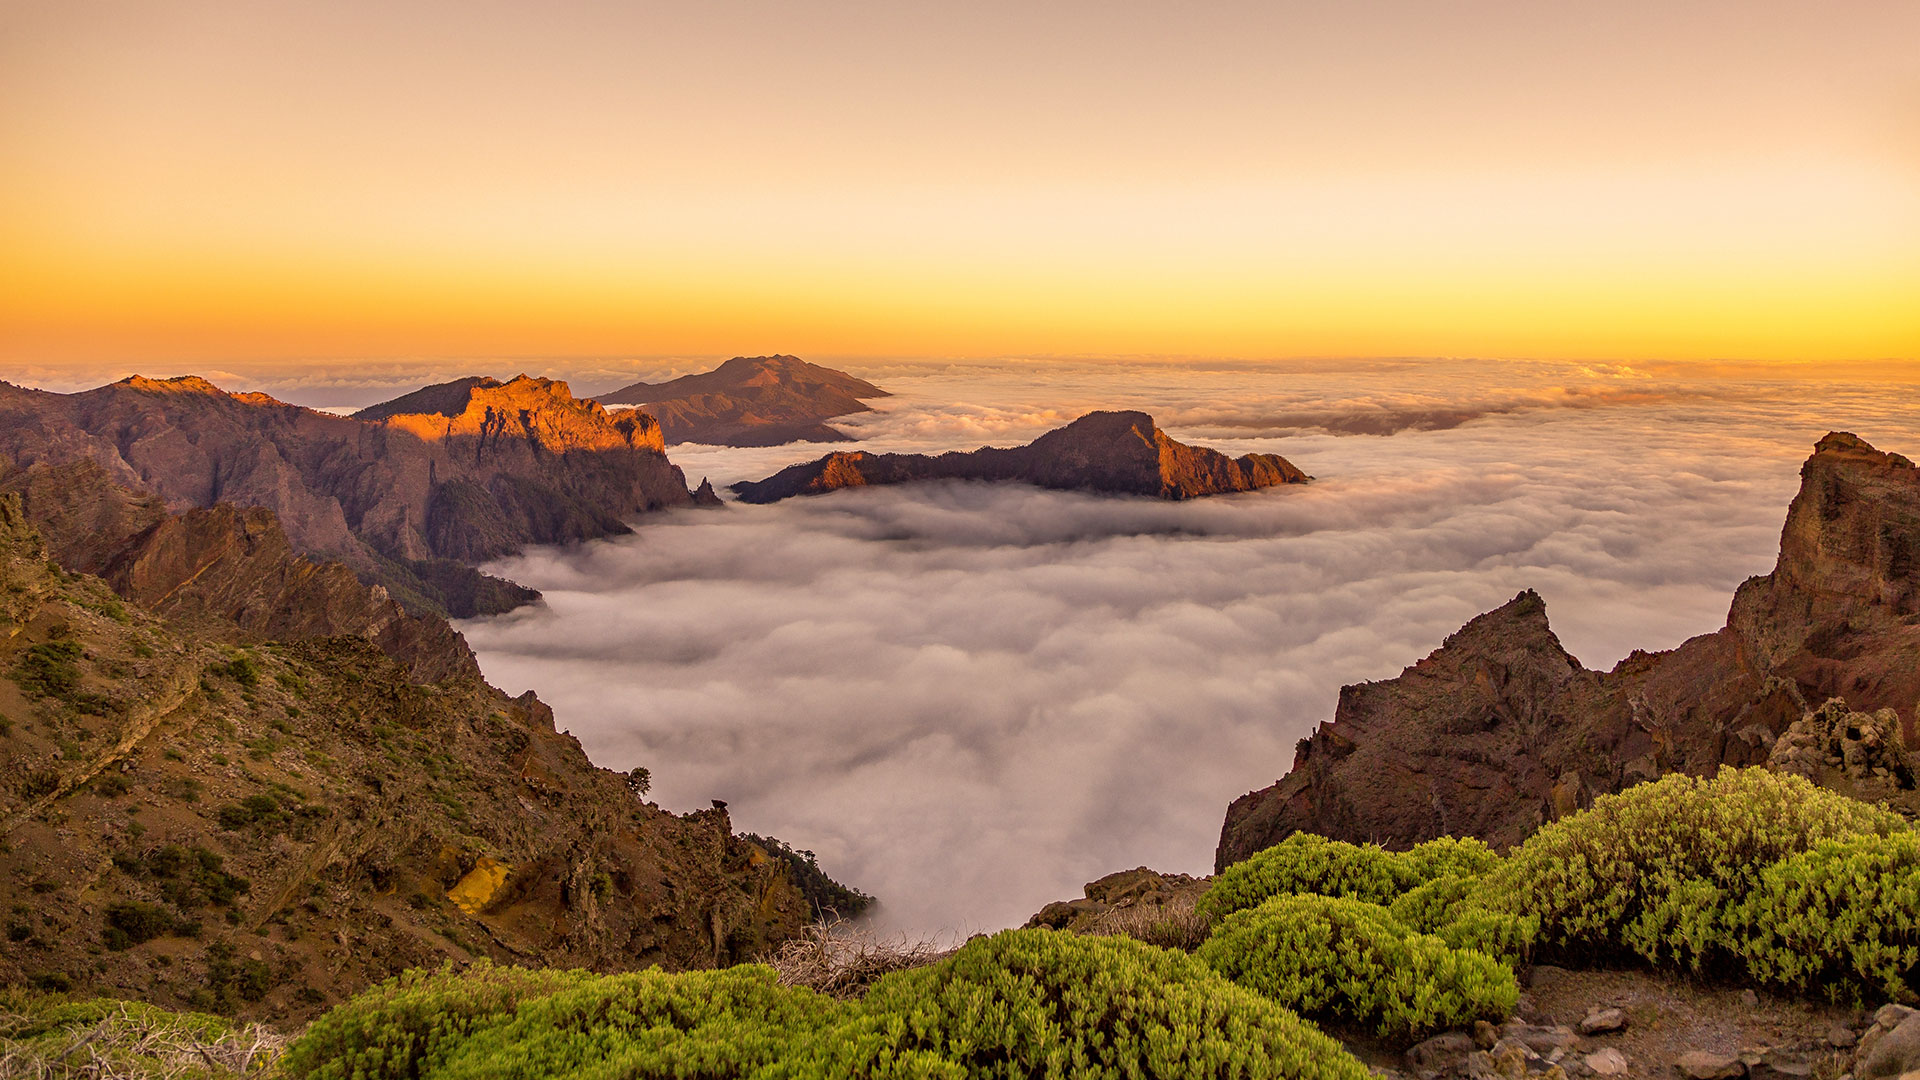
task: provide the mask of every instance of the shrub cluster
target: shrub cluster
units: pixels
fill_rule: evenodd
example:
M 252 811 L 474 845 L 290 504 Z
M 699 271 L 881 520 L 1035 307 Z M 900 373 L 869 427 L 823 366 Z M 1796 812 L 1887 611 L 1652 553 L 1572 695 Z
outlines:
M 940 964 L 887 976 L 838 1025 L 816 1035 L 765 1075 L 771 1080 L 898 1077 L 1111 1078 L 1146 1076 L 1172 1078 L 1239 1077 L 1362 1078 L 1368 1071 L 1333 1041 L 1272 1001 L 1227 982 L 1191 956 L 1118 937 L 1082 937 L 1052 930 L 1021 930 L 974 941 Z
M 114 856 L 114 865 L 127 874 L 152 878 L 167 901 L 182 909 L 210 906 L 223 907 L 231 905 L 237 897 L 250 890 L 250 882 L 245 878 L 225 872 L 223 856 L 199 846 L 164 845 L 142 856 L 132 853 L 124 853 Z
M 1454 948 L 1438 937 L 1415 933 L 1379 905 L 1346 898 L 1299 894 L 1279 896 L 1228 916 L 1194 955 L 1222 974 L 1301 1013 L 1367 1026 L 1386 1036 L 1411 1037 L 1484 1019 L 1498 1021 L 1511 1013 L 1519 994 L 1515 973 L 1501 961 L 1478 950 Z
M 1542 943 L 1562 956 L 1578 960 L 1636 956 L 1649 962 L 1704 970 L 1738 958 L 1747 951 L 1737 930 L 1737 912 L 1749 903 L 1770 867 L 1828 841 L 1882 837 L 1908 828 L 1898 815 L 1817 787 L 1807 780 L 1762 769 L 1724 769 L 1710 780 L 1675 774 L 1598 800 L 1591 809 L 1541 828 L 1485 877 L 1477 893 L 1488 909 L 1538 918 Z
M 1765 867 L 1757 887 L 1731 909 L 1726 920 L 1730 944 L 1753 978 L 1801 993 L 1816 989 L 1837 999 L 1877 998 L 1913 1001 L 1920 989 L 1915 983 L 1920 974 L 1920 833 L 1904 832 L 1827 841 Z
M 106 907 L 102 942 L 111 950 L 122 951 L 161 936 L 197 936 L 201 928 L 198 922 L 188 919 L 163 905 L 141 902 L 115 902 Z
M 1200 909 L 1217 920 L 1239 910 L 1255 907 L 1276 895 L 1311 894 L 1353 899 L 1375 904 L 1390 904 L 1404 893 L 1441 878 L 1471 878 L 1487 873 L 1500 858 L 1480 840 L 1447 837 L 1431 841 L 1404 852 L 1392 852 L 1373 844 L 1357 845 L 1301 832 L 1221 872 L 1200 902 Z
M 1018 930 L 978 939 L 935 964 L 885 976 L 858 1001 L 841 1002 L 803 988 L 782 986 L 772 969 L 757 966 L 670 975 L 657 970 L 612 976 L 477 966 L 465 972 L 408 973 L 363 994 L 317 1020 L 287 1054 L 284 1074 L 294 1080 L 469 1080 L 475 1078 L 755 1077 L 761 1080 L 880 1077 L 1227 1078 L 1290 1080 L 1364 1080 L 1368 1071 L 1333 1041 L 1269 998 L 1234 985 L 1192 957 L 1122 938 L 1077 936 L 1048 930 Z
M 482 961 L 463 972 L 411 970 L 384 982 L 323 1015 L 291 1046 L 283 1063 L 286 1076 L 311 1080 L 367 1080 L 422 1077 L 445 1062 L 446 1056 L 474 1031 L 510 1019 L 521 1002 L 584 983 L 592 977 L 585 972 L 497 967 Z

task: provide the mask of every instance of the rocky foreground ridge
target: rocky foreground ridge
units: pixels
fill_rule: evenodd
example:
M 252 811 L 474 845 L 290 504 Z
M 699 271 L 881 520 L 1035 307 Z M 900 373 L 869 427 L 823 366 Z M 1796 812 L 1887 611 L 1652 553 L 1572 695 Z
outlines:
M 744 503 L 769 503 L 793 496 L 819 494 L 850 487 L 955 479 L 1027 483 L 1047 488 L 1180 499 L 1306 482 L 1310 477 L 1278 455 L 1248 454 L 1236 459 L 1209 448 L 1189 446 L 1172 440 L 1144 411 L 1096 411 L 1020 447 L 954 451 L 936 455 L 836 452 L 809 463 L 792 466 L 762 480 L 731 485 Z
M 842 372 L 785 355 L 731 358 L 714 370 L 655 384 L 636 382 L 599 396 L 598 400 L 610 405 L 636 405 L 657 418 L 667 444 L 687 442 L 736 446 L 772 446 L 795 441 L 820 442 L 848 441 L 848 434 L 824 422 L 837 417 L 872 410 L 862 399 L 890 396 L 878 386 Z
M 1920 810 L 1908 748 L 1914 744 L 1920 674 L 1920 470 L 1901 455 L 1880 452 L 1852 434 L 1833 433 L 1820 440 L 1802 471 L 1802 485 L 1789 510 L 1777 566 L 1738 588 L 1726 627 L 1661 653 L 1635 652 L 1606 673 L 1585 668 L 1563 648 L 1549 626 L 1544 601 L 1531 591 L 1470 622 L 1430 655 L 1394 679 L 1343 688 L 1334 719 L 1300 742 L 1291 771 L 1279 782 L 1233 801 L 1223 826 L 1215 867 L 1224 868 L 1301 831 L 1401 848 L 1442 835 L 1479 837 L 1499 847 L 1515 844 L 1540 824 L 1592 804 L 1594 797 L 1672 772 L 1708 774 L 1721 765 L 1770 764 L 1857 797 Z
M 682 473 L 667 460 L 659 425 L 644 413 L 611 416 L 595 401 L 575 399 L 564 382 L 521 376 L 508 382 L 477 377 L 429 387 L 347 418 L 318 412 L 255 393 L 230 394 L 197 377 L 156 380 L 136 376 L 92 390 L 66 396 L 0 383 L 0 489 L 31 492 L 38 471 L 89 462 L 122 487 L 151 493 L 168 512 L 228 504 L 272 510 L 290 546 L 304 555 L 344 562 L 362 581 L 377 582 L 415 609 L 460 617 L 504 611 L 537 597 L 531 590 L 478 573 L 469 565 L 513 553 L 525 545 L 583 540 L 627 532 L 626 518 L 634 513 L 693 502 Z
M 463 641 L 440 619 L 411 615 L 337 563 L 319 564 L 296 553 L 272 511 L 221 504 L 169 514 L 159 498 L 118 485 L 96 460 L 18 471 L 36 514 L 18 492 L 0 493 L 0 901 L 8 915 L 0 950 L 0 983 L 295 1020 L 403 969 L 477 960 L 609 970 L 705 967 L 748 958 L 799 933 L 815 916 L 787 860 L 733 833 L 724 808 L 677 816 L 644 801 L 645 779 L 596 769 L 531 692 L 515 699 L 484 683 Z

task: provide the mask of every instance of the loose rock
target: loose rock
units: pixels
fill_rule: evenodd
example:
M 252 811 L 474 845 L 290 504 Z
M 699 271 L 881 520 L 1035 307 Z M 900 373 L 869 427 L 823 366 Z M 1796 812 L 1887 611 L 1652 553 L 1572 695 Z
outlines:
M 1681 1075 L 1692 1080 L 1737 1080 L 1747 1074 L 1747 1066 L 1740 1058 L 1703 1051 L 1692 1051 L 1680 1056 L 1674 1064 Z
M 1580 1035 L 1590 1036 L 1621 1031 L 1628 1025 L 1625 1010 L 1615 1007 L 1597 1008 L 1591 1011 L 1577 1024 Z
M 1584 1061 L 1587 1067 L 1597 1076 L 1628 1076 L 1630 1066 L 1627 1057 L 1617 1048 L 1607 1047 L 1585 1055 Z

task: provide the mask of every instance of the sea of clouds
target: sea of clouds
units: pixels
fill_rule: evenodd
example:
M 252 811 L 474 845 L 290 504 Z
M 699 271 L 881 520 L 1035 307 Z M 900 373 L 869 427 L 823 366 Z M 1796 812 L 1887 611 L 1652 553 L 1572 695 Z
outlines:
M 728 799 L 735 824 L 813 850 L 830 874 L 879 896 L 878 925 L 910 934 L 964 934 L 1012 925 L 1106 872 L 1138 866 L 1207 873 L 1227 802 L 1282 775 L 1298 739 L 1331 715 L 1341 684 L 1395 676 L 1472 616 L 1534 587 L 1567 648 L 1590 666 L 1611 666 L 1633 648 L 1664 649 L 1722 624 L 1733 587 L 1771 566 L 1800 461 L 1827 429 L 1850 429 L 1888 449 L 1920 451 L 1912 385 L 1708 378 L 1617 367 L 1404 361 L 1357 365 L 1050 362 L 856 368 L 896 394 L 842 425 L 873 450 L 935 450 L 1021 443 L 1094 407 L 1146 407 L 1176 437 L 1229 450 L 1280 452 L 1318 478 L 1312 485 L 1175 504 L 973 483 L 846 491 L 823 497 L 647 517 L 631 536 L 564 549 L 539 549 L 491 568 L 545 592 L 544 605 L 462 625 L 490 679 L 511 692 L 536 689 L 600 765 L 652 769 L 654 800 L 681 811 Z M 819 455 L 824 446 L 741 449 L 681 446 L 670 453 L 689 473 L 723 485 Z

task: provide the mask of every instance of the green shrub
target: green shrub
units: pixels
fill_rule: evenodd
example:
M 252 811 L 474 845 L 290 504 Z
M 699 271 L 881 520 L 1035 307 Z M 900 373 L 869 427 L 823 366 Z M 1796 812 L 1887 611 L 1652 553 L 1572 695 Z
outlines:
M 1500 858 L 1479 840 L 1446 837 L 1425 843 L 1405 852 L 1392 852 L 1373 844 L 1358 845 L 1305 833 L 1297 833 L 1220 873 L 1199 904 L 1200 911 L 1216 919 L 1256 906 L 1273 897 L 1290 894 L 1312 894 L 1349 898 L 1376 904 L 1389 904 L 1402 893 L 1441 876 L 1471 876 L 1484 874 L 1498 864 Z
M 1526 960 L 1539 927 L 1537 917 L 1486 910 L 1478 897 L 1481 878 L 1446 874 L 1418 886 L 1397 897 L 1388 907 L 1389 914 L 1413 932 L 1435 935 L 1453 948 L 1473 948 L 1512 964 Z
M 1346 898 L 1296 894 L 1276 896 L 1258 907 L 1230 914 L 1194 955 L 1230 979 L 1305 1015 L 1366 1025 L 1383 1035 L 1408 1038 L 1482 1019 L 1500 1020 L 1511 1014 L 1519 993 L 1513 970 L 1479 950 L 1452 948 L 1437 937 L 1414 933 L 1378 905 Z
M 107 947 L 118 952 L 161 936 L 174 935 L 190 936 L 199 933 L 199 924 L 180 917 L 163 905 L 139 902 L 117 902 L 107 906 L 102 940 Z
M 801 1042 L 790 1055 L 761 1074 L 767 1080 L 866 1078 L 1104 1078 L 1366 1078 L 1369 1072 L 1333 1041 L 1273 1002 L 1224 980 L 1191 957 L 1119 937 L 1085 937 L 1049 930 L 1015 930 L 975 940 L 938 964 L 885 976 L 844 1019 Z
M 821 1026 L 843 1006 L 807 989 L 783 987 L 773 969 L 756 965 L 670 975 L 657 969 L 604 977 L 523 1003 L 512 1019 L 475 1033 L 448 1056 L 446 1064 L 430 1074 L 432 1080 L 542 1080 L 553 1076 L 575 1080 L 614 1080 L 629 1077 L 743 1078 L 778 1058 L 795 1038 Z
M 245 654 L 240 654 L 223 663 L 209 665 L 206 670 L 209 675 L 228 678 L 244 687 L 254 687 L 259 683 L 260 670 L 255 661 Z
M 243 1027 L 214 1016 L 190 1012 L 174 1012 L 138 1002 L 97 999 L 77 1001 L 8 989 L 0 991 L 0 1075 L 12 1077 L 77 1078 L 86 1077 L 174 1077 L 198 1080 L 234 1080 L 271 1075 L 279 1041 L 271 1032 L 250 1025 Z
M 509 1019 L 522 1001 L 582 984 L 593 977 L 584 971 L 539 970 L 494 966 L 482 960 L 463 972 L 414 970 L 398 975 L 338 1006 L 314 1022 L 289 1049 L 282 1066 L 289 1080 L 369 1080 L 420 1077 L 440 1065 L 472 1031 Z
M 1729 915 L 1730 938 L 1752 977 L 1798 993 L 1818 989 L 1835 1000 L 1916 1000 L 1916 968 L 1920 968 L 1920 834 L 1901 832 L 1828 841 L 1765 867 L 1759 883 Z
M 70 641 L 50 641 L 30 646 L 24 650 L 13 672 L 13 677 L 21 689 L 27 693 L 64 700 L 74 695 L 79 688 L 80 672 L 76 662 L 83 656 L 83 649 L 78 643 Z
M 1897 814 L 1819 788 L 1804 779 L 1759 769 L 1723 768 L 1712 780 L 1676 774 L 1598 799 L 1592 808 L 1541 828 L 1483 879 L 1478 899 L 1487 910 L 1539 917 L 1541 943 L 1574 960 L 1632 954 L 1654 963 L 1684 964 L 1697 970 L 1711 962 L 1730 960 L 1735 950 L 1724 932 L 1729 912 L 1753 891 L 1764 868 L 1826 840 L 1891 833 L 1906 828 Z

